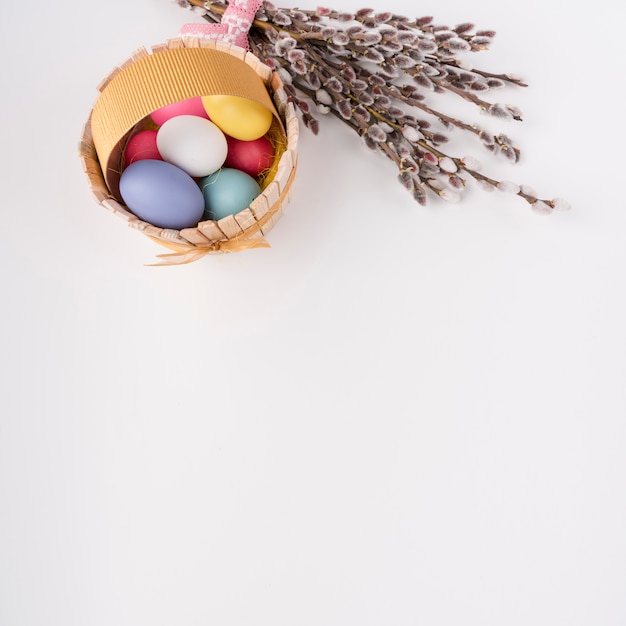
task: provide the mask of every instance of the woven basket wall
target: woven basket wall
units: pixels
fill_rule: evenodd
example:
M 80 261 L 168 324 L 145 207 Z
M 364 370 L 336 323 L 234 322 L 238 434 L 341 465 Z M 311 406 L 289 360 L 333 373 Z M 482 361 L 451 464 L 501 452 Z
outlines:
M 293 105 L 287 100 L 280 77 L 252 54 L 240 48 L 223 42 L 192 38 L 188 39 L 174 39 L 148 50 L 143 47 L 112 72 L 97 88 L 100 93 L 83 129 L 79 152 L 92 191 L 98 202 L 139 231 L 165 246 L 180 253 L 191 252 L 208 253 L 246 248 L 245 242 L 266 235 L 282 214 L 283 206 L 287 203 L 297 164 L 298 122 Z M 215 93 L 240 96 L 262 103 L 274 112 L 272 133 L 280 138 L 273 167 L 263 186 L 262 193 L 247 208 L 233 216 L 200 222 L 197 227 L 178 230 L 160 228 L 139 219 L 123 204 L 118 188 L 125 143 L 150 113 L 166 105 L 197 96 L 210 95 Z

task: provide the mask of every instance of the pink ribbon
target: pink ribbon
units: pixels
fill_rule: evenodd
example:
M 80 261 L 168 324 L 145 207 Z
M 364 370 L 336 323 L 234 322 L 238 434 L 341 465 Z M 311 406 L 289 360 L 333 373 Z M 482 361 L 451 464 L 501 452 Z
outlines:
M 248 40 L 248 33 L 256 14 L 262 3 L 262 0 L 231 0 L 223 15 L 221 23 L 217 24 L 200 24 L 193 23 L 184 25 L 180 31 L 180 35 L 222 40 L 245 49 L 249 49 Z

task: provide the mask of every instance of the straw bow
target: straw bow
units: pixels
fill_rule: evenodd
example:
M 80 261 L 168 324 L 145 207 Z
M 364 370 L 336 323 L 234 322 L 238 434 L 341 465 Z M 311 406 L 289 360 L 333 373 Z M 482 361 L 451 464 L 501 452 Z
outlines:
M 256 14 L 262 3 L 262 0 L 232 0 L 228 4 L 220 24 L 199 24 L 193 23 L 184 25 L 181 29 L 180 35 L 222 40 L 248 50 L 248 33 Z
M 256 248 L 270 248 L 269 244 L 262 236 L 246 239 L 235 239 L 224 241 L 218 241 L 206 246 L 189 246 L 173 242 L 167 242 L 151 237 L 148 238 L 174 251 L 170 253 L 156 255 L 161 260 L 157 263 L 147 264 L 151 266 L 172 265 L 181 265 L 194 262 L 211 253 L 226 253 L 239 251 Z

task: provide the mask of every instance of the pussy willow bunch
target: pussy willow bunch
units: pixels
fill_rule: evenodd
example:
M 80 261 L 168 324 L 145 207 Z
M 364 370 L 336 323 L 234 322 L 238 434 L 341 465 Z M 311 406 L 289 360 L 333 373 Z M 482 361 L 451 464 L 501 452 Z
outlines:
M 539 214 L 569 208 L 568 203 L 560 198 L 542 199 L 528 186 L 492 178 L 482 173 L 479 161 L 471 156 L 456 157 L 446 152 L 447 130 L 459 129 L 475 136 L 485 149 L 514 163 L 519 160 L 520 152 L 506 133 L 494 134 L 442 112 L 428 101 L 431 94 L 452 94 L 475 105 L 483 113 L 501 120 L 522 120 L 522 113 L 514 105 L 488 102 L 483 99 L 484 93 L 509 85 L 526 86 L 520 77 L 507 73 L 495 74 L 472 67 L 462 55 L 487 49 L 495 33 L 489 30 L 476 30 L 472 23 L 464 23 L 451 27 L 434 24 L 431 17 L 412 19 L 386 11 L 380 13 L 366 7 L 351 14 L 321 7 L 314 10 L 279 8 L 266 0 L 257 13 L 249 34 L 250 50 L 267 65 L 281 74 L 288 96 L 299 110 L 303 124 L 315 134 L 320 130 L 317 114 L 333 114 L 358 133 L 368 148 L 382 153 L 396 165 L 400 182 L 420 204 L 426 204 L 429 192 L 451 202 L 458 201 L 469 179 L 487 191 L 499 190 L 519 195 Z M 177 0 L 178 4 L 195 12 L 211 23 L 219 23 L 228 5 L 218 1 Z

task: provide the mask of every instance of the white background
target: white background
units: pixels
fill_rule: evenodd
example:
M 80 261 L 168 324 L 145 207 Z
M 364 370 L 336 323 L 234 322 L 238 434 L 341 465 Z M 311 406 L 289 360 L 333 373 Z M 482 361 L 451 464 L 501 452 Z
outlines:
M 520 198 L 471 188 L 459 205 L 434 200 L 422 208 L 397 184 L 391 163 L 362 149 L 359 139 L 337 121 L 323 118 L 317 138 L 302 127 L 298 175 L 286 214 L 268 236 L 271 248 L 206 258 L 185 267 L 147 267 L 164 250 L 104 210 L 92 197 L 77 154 L 78 139 L 101 80 L 133 51 L 175 37 L 183 24 L 200 19 L 167 0 L 38 1 L 5 5 L 0 23 L 3 93 L 0 103 L 1 190 L 0 269 L 3 298 L 0 319 L 0 625 L 5 626 L 623 626 L 626 622 L 626 209 L 623 192 L 623 35 L 614 4 L 601 0 L 583 11 L 540 0 L 506 6 L 498 0 L 477 3 L 398 0 L 373 6 L 452 25 L 468 20 L 498 33 L 491 50 L 473 57 L 476 66 L 524 75 L 530 87 L 495 92 L 488 97 L 517 104 L 525 113 L 524 123 L 498 124 L 524 151 L 519 165 L 495 161 L 472 139 L 455 133 L 460 151 L 481 158 L 486 172 L 528 184 L 545 197 L 563 196 L 574 206 L 572 212 L 538 216 Z M 457 109 L 466 120 L 489 123 L 470 108 Z M 360 9 L 356 0 L 346 0 L 338 9 Z

